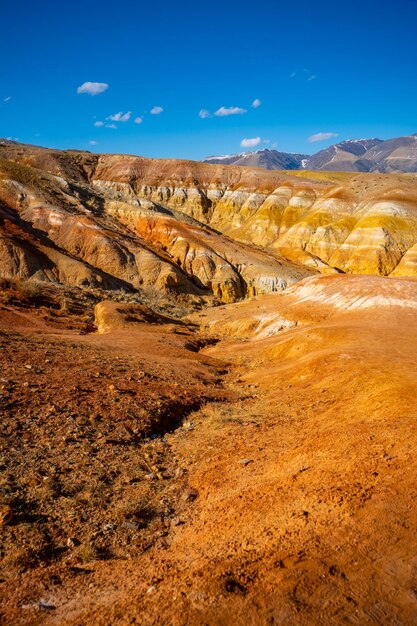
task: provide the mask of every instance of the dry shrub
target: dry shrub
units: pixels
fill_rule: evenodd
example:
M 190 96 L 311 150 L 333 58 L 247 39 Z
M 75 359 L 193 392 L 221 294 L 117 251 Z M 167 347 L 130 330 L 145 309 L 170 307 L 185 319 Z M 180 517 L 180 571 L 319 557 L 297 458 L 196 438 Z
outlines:
M 96 547 L 93 543 L 88 542 L 81 545 L 77 551 L 77 554 L 82 564 L 86 564 L 96 560 L 99 558 L 99 553 Z
M 9 547 L 6 552 L 4 560 L 5 570 L 10 569 L 26 570 L 37 566 L 41 563 L 49 559 L 51 552 L 51 548 L 49 539 L 43 527 L 34 523 L 25 523 L 18 526 Z
M 227 423 L 234 423 L 243 425 L 248 424 L 259 424 L 263 421 L 265 410 L 259 403 L 248 403 L 211 402 L 204 405 L 197 411 L 188 417 L 188 421 L 192 422 L 195 419 L 202 419 L 205 423 L 218 428 Z
M 119 522 L 127 520 L 137 523 L 142 528 L 146 527 L 152 519 L 156 516 L 156 512 L 152 504 L 152 502 L 148 494 L 144 493 L 128 499 L 118 502 L 115 508 L 115 515 Z

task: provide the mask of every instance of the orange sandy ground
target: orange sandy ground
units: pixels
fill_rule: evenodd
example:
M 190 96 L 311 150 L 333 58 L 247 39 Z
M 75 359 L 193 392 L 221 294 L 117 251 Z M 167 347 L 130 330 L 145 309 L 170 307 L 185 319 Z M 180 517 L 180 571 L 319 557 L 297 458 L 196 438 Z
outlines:
M 185 424 L 160 438 L 167 465 L 172 464 L 172 473 L 161 481 L 171 485 L 177 518 L 170 520 L 165 533 L 137 554 L 124 547 L 116 558 L 98 559 L 74 569 L 70 550 L 42 565 L 2 577 L 3 624 L 122 624 L 225 625 L 236 624 L 415 624 L 417 612 L 416 395 L 417 349 L 417 308 L 373 307 L 323 318 L 258 341 L 225 339 L 196 353 L 183 348 L 184 337 L 175 333 L 173 327 L 155 328 L 88 336 L 55 332 L 53 343 L 60 348 L 52 354 L 46 382 L 52 386 L 69 345 L 82 345 L 105 354 L 104 375 L 116 385 L 122 384 L 114 365 L 119 358 L 132 368 L 139 358 L 141 371 L 151 371 L 161 379 L 152 392 L 170 394 L 174 383 L 200 403 L 215 400 L 185 417 Z M 29 324 L 24 330 L 15 327 L 9 312 L 7 331 L 3 323 L 1 338 L 12 348 L 15 337 L 39 341 L 39 331 Z M 93 405 L 103 402 L 102 386 L 93 384 L 88 376 Z M 117 453 L 110 445 L 103 453 L 111 466 L 117 466 Z M 52 332 L 42 328 L 42 342 Z M 140 540 L 132 534 L 131 544 Z M 147 391 L 142 389 L 144 405 Z

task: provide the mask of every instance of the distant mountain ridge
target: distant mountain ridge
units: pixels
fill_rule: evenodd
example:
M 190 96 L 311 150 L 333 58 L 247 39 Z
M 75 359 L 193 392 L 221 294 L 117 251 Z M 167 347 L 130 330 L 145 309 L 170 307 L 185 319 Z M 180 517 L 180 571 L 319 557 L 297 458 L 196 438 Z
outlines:
M 218 157 L 214 156 L 205 158 L 204 162 L 215 164 L 229 164 L 256 167 L 269 170 L 279 169 L 290 170 L 303 169 L 303 161 L 309 158 L 309 155 L 293 153 L 286 153 L 268 149 L 264 149 L 251 152 L 244 152 L 233 155 L 226 155 Z
M 314 170 L 393 173 L 397 172 L 410 173 L 417 172 L 417 134 L 385 140 L 373 138 L 346 140 L 330 146 L 312 155 L 295 154 L 266 149 L 249 152 L 243 152 L 231 155 L 206 157 L 203 161 L 209 163 L 255 167 L 270 170 L 280 169 L 287 170 Z

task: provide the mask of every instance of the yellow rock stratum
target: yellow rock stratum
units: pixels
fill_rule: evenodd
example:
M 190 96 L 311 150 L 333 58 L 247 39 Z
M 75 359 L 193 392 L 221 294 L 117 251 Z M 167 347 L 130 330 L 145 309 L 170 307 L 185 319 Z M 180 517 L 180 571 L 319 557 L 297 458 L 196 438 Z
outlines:
M 196 287 L 209 289 L 222 301 L 233 301 L 244 296 L 279 289 L 303 276 L 294 272 L 294 264 L 322 273 L 337 272 L 402 276 L 417 276 L 417 176 L 412 174 L 390 174 L 331 172 L 285 172 L 167 159 L 149 159 L 125 155 L 95 155 L 79 152 L 62 152 L 27 146 L 0 146 L 0 159 L 4 202 L 12 211 L 9 200 L 11 192 L 21 205 L 25 195 L 37 209 L 19 209 L 22 219 L 42 226 L 59 249 L 47 254 L 52 263 L 61 267 L 56 273 L 82 282 L 86 280 L 107 281 L 91 267 L 134 285 L 147 283 L 162 288 L 173 286 L 184 290 L 184 275 L 191 277 Z M 34 252 L 22 251 L 16 239 L 0 241 L 10 273 L 16 272 L 16 263 L 20 258 L 20 273 L 29 274 Z M 61 191 L 45 197 L 45 188 L 52 178 Z M 102 225 L 112 226 L 92 237 L 99 215 Z M 81 234 L 87 227 L 94 242 L 86 245 Z M 59 226 L 59 211 L 67 211 L 65 225 Z M 76 216 L 78 206 L 91 211 L 82 217 Z M 61 261 L 63 252 L 72 255 L 65 262 L 65 272 Z M 122 233 L 132 237 L 129 242 L 119 240 Z M 94 257 L 88 268 L 84 265 L 92 252 Z M 55 225 L 51 228 L 45 226 L 52 218 Z M 93 206 L 95 210 L 93 229 L 91 210 Z M 231 244 L 231 240 L 251 245 Z M 286 266 L 283 256 L 292 262 Z
M 236 239 L 277 250 L 298 262 L 320 269 L 326 266 L 348 273 L 372 273 L 389 276 L 401 262 L 399 275 L 417 275 L 414 252 L 401 263 L 408 250 L 417 243 L 417 177 L 412 175 L 363 174 L 307 172 L 294 174 L 185 162 L 163 161 L 148 161 L 134 157 L 102 156 L 94 175 L 94 184 L 101 188 L 108 187 L 170 207 L 178 209 Z

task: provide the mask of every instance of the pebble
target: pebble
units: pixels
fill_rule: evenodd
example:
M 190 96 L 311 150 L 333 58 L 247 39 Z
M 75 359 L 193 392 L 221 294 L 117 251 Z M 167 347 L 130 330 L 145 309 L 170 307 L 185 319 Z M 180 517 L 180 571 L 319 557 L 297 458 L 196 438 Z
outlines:
M 251 463 L 253 462 L 253 460 L 248 458 L 244 458 L 240 460 L 239 461 L 239 462 L 241 465 L 246 466 Z
M 110 531 L 114 530 L 115 527 L 114 524 L 110 523 L 108 523 L 103 526 L 103 531 L 107 532 Z
M 40 600 L 38 604 L 39 609 L 42 610 L 55 610 L 55 605 L 54 605 L 49 602 L 44 600 Z
M 198 496 L 198 491 L 195 489 L 191 488 L 182 495 L 181 499 L 186 502 L 193 502 Z
M 12 509 L 9 505 L 5 505 L 1 507 L 0 508 L 0 526 L 2 526 L 7 524 L 11 522 L 13 518 L 13 513 Z
M 123 527 L 121 528 L 132 530 L 138 530 L 139 528 L 139 524 L 130 522 L 123 522 L 121 526 Z

